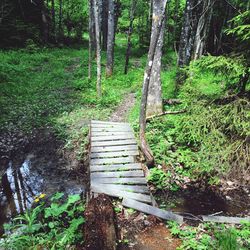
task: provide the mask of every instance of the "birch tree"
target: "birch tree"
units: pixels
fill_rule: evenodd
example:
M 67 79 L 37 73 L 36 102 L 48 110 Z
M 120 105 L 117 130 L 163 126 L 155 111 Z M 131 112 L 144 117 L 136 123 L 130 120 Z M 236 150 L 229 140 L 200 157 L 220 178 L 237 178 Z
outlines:
M 115 26 L 114 5 L 114 0 L 108 0 L 109 5 L 108 14 L 108 28 L 107 47 L 107 56 L 106 71 L 106 75 L 107 77 L 111 76 L 113 72 L 114 54 L 114 49 L 115 31 Z
M 178 59 L 178 66 L 181 67 L 188 65 L 191 59 L 195 35 L 196 31 L 197 23 L 196 13 L 195 12 L 198 7 L 199 6 L 201 1 L 195 0 L 187 0 L 184 15 L 184 20 L 182 28 L 179 46 Z
M 200 58 L 203 54 L 206 48 L 207 39 L 211 22 L 213 10 L 213 8 L 215 0 L 204 0 L 202 6 L 202 13 L 199 19 L 198 23 L 195 37 L 193 55 L 193 59 L 196 60 Z
M 161 31 L 161 29 L 165 15 L 164 16 L 167 0 L 153 0 L 153 4 L 158 11 L 154 13 L 153 12 L 153 16 L 152 21 L 155 23 L 154 28 L 151 33 L 150 47 L 149 47 L 147 63 L 144 75 L 141 103 L 140 110 L 140 118 L 139 122 L 140 126 L 140 134 L 141 148 L 146 158 L 147 162 L 148 165 L 152 165 L 154 163 L 154 159 L 151 151 L 149 146 L 148 145 L 145 137 L 146 123 L 146 112 L 148 93 L 153 64 L 156 49 L 159 38 Z
M 163 110 L 162 97 L 161 76 L 161 67 L 162 49 L 164 41 L 164 40 L 165 18 L 164 18 L 162 22 L 160 33 L 156 47 L 155 52 L 150 80 L 148 94 L 147 104 L 146 115 L 149 116 L 154 115 L 161 114 Z M 153 8 L 153 16 L 163 16 L 165 17 L 165 9 L 160 9 L 154 3 Z M 152 33 L 157 27 L 157 21 L 156 23 L 153 19 L 152 26 Z

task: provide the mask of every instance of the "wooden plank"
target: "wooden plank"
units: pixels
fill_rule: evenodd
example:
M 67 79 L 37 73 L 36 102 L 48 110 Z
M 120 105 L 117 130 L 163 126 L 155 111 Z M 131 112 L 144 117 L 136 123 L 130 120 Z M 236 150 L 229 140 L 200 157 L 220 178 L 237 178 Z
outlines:
M 136 178 L 133 177 L 129 178 L 93 178 L 91 179 L 91 183 L 109 184 L 141 184 L 147 184 L 147 182 L 145 178 L 144 177 L 140 177 Z
M 120 136 L 120 135 L 122 136 L 129 135 L 129 134 L 134 136 L 133 132 L 132 131 L 130 132 L 124 131 L 126 132 L 122 131 L 109 131 L 101 132 L 91 131 L 91 136 L 97 137 L 100 136 Z
M 175 221 L 179 223 L 183 223 L 183 217 L 179 215 L 177 215 L 170 211 L 166 211 L 152 206 L 148 205 L 145 204 L 126 197 L 126 198 L 123 199 L 122 205 L 126 207 L 132 208 L 144 213 L 149 214 L 156 216 L 165 220 L 171 220 Z
M 142 167 L 140 163 L 133 163 L 131 164 L 123 164 L 105 165 L 90 165 L 90 172 L 94 172 L 111 171 L 124 171 L 142 169 Z
M 108 128 L 98 127 L 100 128 L 91 127 L 91 132 L 116 132 L 114 131 L 119 132 L 133 132 L 132 128 L 130 127 L 106 127 Z
M 235 217 L 219 216 L 204 216 L 206 215 L 202 216 L 203 221 L 210 222 L 224 223 L 235 224 L 241 224 L 241 222 L 250 222 L 250 217 L 240 218 L 242 217 Z
M 123 146 L 107 146 L 95 147 L 91 147 L 91 151 L 92 153 L 101 152 L 110 152 L 123 151 L 127 151 L 138 150 L 138 146 L 136 145 L 125 145 Z
M 107 152 L 91 153 L 91 158 L 106 158 L 110 157 L 125 156 L 135 156 L 139 155 L 139 154 L 138 150 L 134 151 L 123 151 Z
M 124 191 L 138 193 L 144 193 L 149 194 L 150 192 L 148 186 L 144 185 L 127 185 L 111 184 L 98 184 L 98 187 L 105 187 L 110 188 L 114 190 L 119 190 L 117 189 Z
M 109 136 L 91 136 L 91 142 L 98 141 L 105 141 L 116 140 L 120 140 L 133 139 L 135 138 L 133 134 L 131 133 L 126 134 L 128 135 L 119 135 L 115 136 L 117 135 Z
M 126 157 L 110 158 L 103 158 L 91 159 L 90 162 L 91 165 L 98 165 L 109 164 L 124 163 L 124 164 L 127 163 L 134 163 L 134 157 L 132 156 L 128 156 Z
M 128 125 L 121 125 L 107 124 L 91 124 L 91 128 L 117 128 L 121 129 L 126 128 L 130 128 L 130 126 Z
M 123 145 L 137 145 L 136 141 L 134 140 L 136 139 L 129 139 L 125 140 L 121 140 L 113 141 L 109 141 L 91 142 L 91 146 L 95 147 L 96 146 L 108 146 Z
M 131 199 L 136 200 L 147 203 L 151 203 L 151 198 L 149 195 L 141 194 L 130 192 L 123 191 L 118 189 L 114 189 L 102 186 L 97 186 L 99 185 L 92 184 L 91 187 L 91 191 L 97 193 L 104 193 L 110 196 L 118 197 L 122 197 L 122 198 L 126 197 Z
M 106 121 L 92 120 L 91 119 L 91 124 L 105 124 L 120 125 L 128 125 L 129 127 L 129 123 L 119 122 Z
M 132 170 L 128 171 L 123 171 L 107 172 L 97 172 L 91 173 L 91 179 L 98 178 L 113 178 L 118 177 L 116 178 L 125 177 L 144 177 L 144 172 L 141 170 Z

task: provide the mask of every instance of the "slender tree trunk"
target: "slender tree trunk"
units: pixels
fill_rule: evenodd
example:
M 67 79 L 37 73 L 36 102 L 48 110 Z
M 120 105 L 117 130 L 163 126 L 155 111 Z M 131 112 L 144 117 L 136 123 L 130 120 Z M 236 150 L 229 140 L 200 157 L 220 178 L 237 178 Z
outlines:
M 191 59 L 194 42 L 195 35 L 197 24 L 197 19 L 196 10 L 197 8 L 200 4 L 198 0 L 187 0 L 186 2 L 186 6 L 184 14 L 184 20 L 182 28 L 179 47 L 178 58 L 178 66 L 181 67 L 188 65 Z
M 102 23 L 101 21 L 102 25 L 102 50 L 106 51 L 107 49 L 107 43 L 108 27 L 108 0 L 102 0 L 103 4 L 102 2 Z
M 89 1 L 89 28 L 88 26 L 89 30 L 89 49 L 88 66 L 88 79 L 91 80 L 92 76 L 92 56 L 93 46 L 92 48 L 93 42 L 93 0 L 89 0 L 88 3 Z
M 55 1 L 53 0 L 51 0 L 51 6 L 52 4 L 51 9 L 52 24 L 52 32 L 53 40 L 55 40 L 56 36 L 56 31 L 55 33 L 56 28 L 55 19 Z
M 136 2 L 137 4 L 136 0 L 131 0 L 132 4 L 131 2 L 130 17 L 130 22 L 128 31 L 127 44 L 126 54 L 125 63 L 124 74 L 127 74 L 128 70 L 129 61 L 131 49 L 131 38 L 133 30 L 133 25 L 135 10 L 136 6 Z
M 165 17 L 162 23 L 159 37 L 155 51 L 150 80 L 148 94 L 147 103 L 146 116 L 150 116 L 154 115 L 161 114 L 163 110 L 162 96 L 161 77 L 161 67 L 162 49 L 164 41 L 165 19 L 166 21 Z M 165 15 L 163 14 L 161 9 L 155 8 L 157 6 L 154 6 L 153 14 L 154 16 Z M 157 28 L 157 24 L 156 22 L 152 22 L 152 30 L 156 29 Z
M 96 47 L 96 51 L 97 69 L 97 81 L 96 85 L 97 91 L 97 96 L 100 97 L 101 97 L 101 60 L 101 53 L 100 36 L 100 9 L 99 0 L 94 0 L 94 9 L 95 27 Z
M 62 0 L 59 0 L 59 39 L 61 40 L 63 36 L 62 20 L 62 13 L 63 15 L 62 10 L 62 3 L 63 5 Z
M 151 151 L 148 145 L 145 137 L 146 123 L 146 112 L 148 93 L 152 69 L 155 53 L 157 45 L 161 31 L 161 27 L 165 16 L 164 16 L 166 4 L 167 0 L 154 0 L 153 2 L 155 6 L 155 8 L 162 9 L 161 14 L 153 16 L 153 22 L 155 22 L 156 23 L 155 28 L 152 32 L 151 37 L 149 50 L 148 55 L 147 63 L 144 75 L 144 79 L 142 92 L 142 96 L 140 110 L 140 121 L 139 119 L 140 127 L 140 133 L 141 147 L 144 154 L 146 158 L 148 166 L 149 165 L 153 165 L 154 161 L 154 159 Z
M 107 47 L 107 58 L 106 71 L 106 75 L 107 77 L 111 76 L 113 72 L 114 54 L 114 49 L 115 31 L 115 26 L 114 7 L 114 0 L 108 0 L 109 2 L 108 26 L 108 30 Z
M 49 29 L 49 25 L 47 17 L 46 8 L 43 0 L 41 3 L 41 7 L 42 23 L 42 33 L 43 41 L 46 45 L 48 43 Z
M 176 33 L 177 28 L 177 24 L 178 14 L 179 10 L 180 0 L 175 0 L 175 7 L 173 19 L 174 20 L 173 33 L 174 49 L 178 46 L 176 46 L 177 38 L 176 40 L 177 36 L 177 31 Z
M 204 0 L 203 3 L 202 9 L 202 13 L 199 19 L 196 32 L 194 44 L 194 49 L 193 56 L 194 60 L 196 60 L 200 58 L 204 52 L 206 48 L 206 44 L 209 30 L 211 21 L 213 8 L 214 2 L 214 0 Z

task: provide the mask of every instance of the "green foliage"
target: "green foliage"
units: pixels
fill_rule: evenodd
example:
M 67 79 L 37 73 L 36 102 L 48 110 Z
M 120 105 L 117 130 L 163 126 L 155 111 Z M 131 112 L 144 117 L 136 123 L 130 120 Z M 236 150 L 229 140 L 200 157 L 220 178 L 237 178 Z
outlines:
M 250 245 L 249 239 L 250 231 L 250 223 L 244 223 L 239 226 L 234 226 L 234 227 L 222 224 L 206 223 L 201 224 L 197 227 L 187 226 L 181 226 L 174 222 L 168 222 L 168 226 L 172 235 L 181 239 L 183 244 L 177 249 L 193 250 L 197 249 L 202 250 L 214 250 L 218 249 L 223 250 L 245 250 L 249 249 Z
M 236 36 L 239 40 L 248 42 L 250 39 L 250 23 L 249 25 L 250 17 L 250 10 L 244 11 L 246 12 L 241 13 L 230 20 L 230 22 L 233 26 L 233 27 L 226 29 L 226 34 L 230 35 L 231 34 Z
M 233 173 L 236 178 L 242 177 L 242 172 L 247 170 L 249 163 L 247 156 L 250 152 L 250 148 L 246 138 L 249 136 L 249 112 L 250 104 L 248 98 L 237 98 L 222 104 L 218 100 L 223 100 L 228 93 L 228 89 L 235 89 L 239 80 L 245 69 L 243 58 L 234 59 L 220 56 L 220 57 L 207 56 L 193 62 L 187 70 L 187 78 L 179 92 L 179 98 L 184 103 L 170 107 L 175 110 L 182 109 L 186 109 L 187 113 L 176 115 L 171 115 L 157 118 L 148 123 L 146 135 L 151 148 L 154 154 L 157 164 L 165 164 L 172 169 L 176 174 L 194 179 L 206 176 L 214 183 L 215 177 L 228 175 Z M 165 85 L 169 84 L 163 81 L 163 90 Z M 170 109 L 166 105 L 165 109 Z
M 130 73 L 127 77 L 123 73 L 123 60 L 120 59 L 120 54 L 124 54 L 124 48 L 117 47 L 119 54 L 115 56 L 115 72 L 112 78 L 102 79 L 103 97 L 98 100 L 96 93 L 94 63 L 93 61 L 93 78 L 90 83 L 87 78 L 88 68 L 86 61 L 88 54 L 87 49 L 74 49 L 70 48 L 56 49 L 40 49 L 36 47 L 32 41 L 28 41 L 28 48 L 14 51 L 0 51 L 0 82 L 1 86 L 0 93 L 0 104 L 1 108 L 0 125 L 0 130 L 12 133 L 28 134 L 36 129 L 47 127 L 52 128 L 61 139 L 65 141 L 65 148 L 75 149 L 76 158 L 82 158 L 87 141 L 88 121 L 93 118 L 103 120 L 107 119 L 111 113 L 122 100 L 127 92 L 136 91 L 140 88 L 137 87 L 142 83 L 143 69 L 136 68 L 133 63 L 134 57 L 131 58 L 131 66 Z
M 62 202 L 64 197 L 63 193 L 57 193 L 50 199 L 50 203 L 48 206 L 48 202 L 40 201 L 40 204 L 34 208 L 26 211 L 23 215 L 18 216 L 9 224 L 5 224 L 5 231 L 7 232 L 2 241 L 0 241 L 0 246 L 6 249 L 15 249 L 19 250 L 26 249 L 49 249 L 63 249 L 83 242 L 83 236 L 81 228 L 84 222 L 83 212 L 84 210 L 84 204 L 79 195 L 71 195 L 68 197 L 66 202 Z

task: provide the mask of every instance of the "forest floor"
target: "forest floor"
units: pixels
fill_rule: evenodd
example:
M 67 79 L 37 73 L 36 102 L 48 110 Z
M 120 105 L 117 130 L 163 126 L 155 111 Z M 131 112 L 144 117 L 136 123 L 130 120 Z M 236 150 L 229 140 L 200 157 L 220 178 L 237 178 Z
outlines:
M 129 121 L 137 134 L 138 130 L 139 104 L 144 67 L 147 58 L 144 51 L 136 50 L 136 56 L 131 58 L 129 75 L 124 75 L 120 55 L 124 53 L 124 48 L 122 44 L 116 48 L 116 65 L 114 75 L 108 79 L 103 78 L 103 95 L 102 99 L 96 99 L 95 78 L 90 83 L 87 79 L 87 63 L 88 53 L 87 49 L 70 48 L 56 49 L 45 49 L 1 51 L 0 74 L 1 87 L 0 92 L 0 105 L 1 109 L 0 124 L 0 173 L 2 177 L 8 168 L 23 169 L 28 164 L 29 175 L 25 175 L 26 180 L 33 180 L 26 192 L 32 189 L 29 199 L 34 199 L 34 194 L 44 193 L 49 194 L 59 191 L 70 193 L 84 193 L 87 181 L 86 166 L 88 135 L 88 124 L 91 119 L 100 120 Z M 174 129 L 179 125 L 177 118 L 168 116 L 161 119 L 152 121 L 148 125 L 147 137 L 156 158 L 157 166 L 152 171 L 151 188 L 161 208 L 166 209 L 171 209 L 178 212 L 190 212 L 197 215 L 223 211 L 227 211 L 233 215 L 249 215 L 250 211 L 249 204 L 250 195 L 247 186 L 242 186 L 240 182 L 226 179 L 217 186 L 218 177 L 213 175 L 211 185 L 205 178 L 192 181 L 192 176 L 197 173 L 196 168 L 185 168 L 183 162 L 190 166 L 196 163 L 189 151 L 181 149 L 176 153 L 178 145 L 173 142 Z M 114 202 L 122 234 L 121 242 L 123 249 L 147 249 L 151 241 L 158 242 L 173 249 L 182 242 L 178 239 L 173 239 L 168 230 L 163 223 L 127 208 L 123 214 L 119 203 Z M 164 72 L 162 72 L 163 92 L 164 99 L 175 98 L 175 83 L 176 68 L 172 65 L 175 60 L 174 53 L 170 51 L 163 59 Z M 4 202 L 0 203 L 6 213 L 0 215 L 0 223 L 7 221 L 8 207 Z M 191 229 L 187 237 L 191 239 L 197 236 Z M 179 109 L 178 105 L 173 107 L 165 106 L 165 109 Z M 210 88 L 203 91 L 214 91 L 214 85 Z M 170 229 L 181 233 L 172 225 Z M 148 249 L 166 249 L 160 247 Z M 212 192 L 210 196 L 207 187 Z M 239 204 L 236 210 L 234 204 Z M 172 184 L 165 187 L 165 183 Z M 5 187 L 0 186 L 0 191 Z

